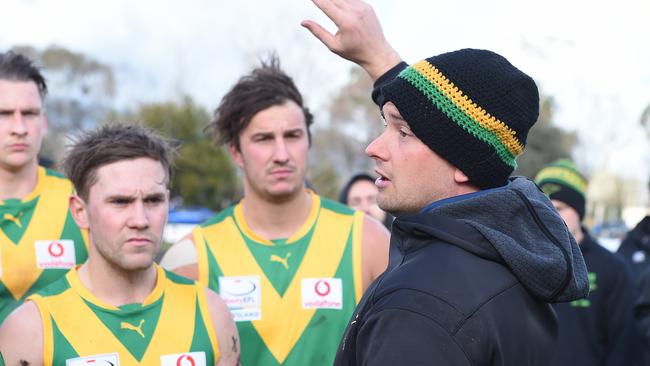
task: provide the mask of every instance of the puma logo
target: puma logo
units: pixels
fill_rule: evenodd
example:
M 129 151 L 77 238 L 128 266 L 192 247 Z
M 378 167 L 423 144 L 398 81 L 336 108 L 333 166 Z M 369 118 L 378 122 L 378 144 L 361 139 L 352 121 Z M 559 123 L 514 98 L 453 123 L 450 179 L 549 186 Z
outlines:
M 286 268 L 284 269 L 289 269 L 288 260 L 291 255 L 290 251 L 286 256 L 285 258 L 280 257 L 274 254 L 273 253 L 270 257 L 270 261 L 273 262 L 277 262 L 281 264 Z
M 142 319 L 137 327 L 127 322 L 121 322 L 120 324 L 120 328 L 123 329 L 131 330 L 137 332 L 142 338 L 146 338 L 142 331 L 142 326 L 145 321 L 146 320 Z
M 13 215 L 9 213 L 5 213 L 3 217 L 4 220 L 8 220 L 12 222 L 21 229 L 22 229 L 22 225 L 20 221 L 20 217 L 21 218 L 23 213 L 22 212 L 18 212 L 20 213 L 16 216 Z

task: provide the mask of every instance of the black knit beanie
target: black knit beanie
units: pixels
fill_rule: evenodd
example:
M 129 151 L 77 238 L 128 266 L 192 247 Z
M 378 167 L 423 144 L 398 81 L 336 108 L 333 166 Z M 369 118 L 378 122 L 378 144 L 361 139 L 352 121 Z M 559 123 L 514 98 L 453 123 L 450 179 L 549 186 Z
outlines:
M 544 167 L 535 177 L 535 181 L 542 191 L 548 195 L 550 199 L 560 201 L 572 207 L 578 214 L 581 220 L 584 218 L 586 205 L 585 194 L 587 183 L 586 179 L 578 172 L 575 166 L 570 160 L 565 159 L 561 159 Z
M 472 49 L 464 49 L 428 58 L 406 68 L 394 79 L 381 88 L 384 103 L 391 100 L 416 136 L 437 154 L 462 171 L 472 183 L 482 189 L 504 185 L 516 166 L 516 157 L 523 152 L 528 132 L 537 119 L 539 111 L 539 99 L 538 90 L 533 79 L 516 68 L 505 58 L 491 51 Z

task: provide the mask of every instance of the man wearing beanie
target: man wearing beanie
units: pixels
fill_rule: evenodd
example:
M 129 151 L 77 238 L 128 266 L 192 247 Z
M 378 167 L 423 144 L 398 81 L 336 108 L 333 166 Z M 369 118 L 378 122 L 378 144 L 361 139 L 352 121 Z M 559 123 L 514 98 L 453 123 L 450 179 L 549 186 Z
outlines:
M 581 224 L 585 213 L 585 194 L 587 182 L 570 161 L 563 159 L 547 166 L 539 172 L 535 179 L 542 191 L 546 193 L 578 243 L 587 267 L 590 291 L 588 298 L 565 303 L 554 304 L 559 324 L 559 340 L 552 365 L 559 366 L 634 365 L 637 357 L 636 351 L 638 339 L 635 332 L 634 309 L 636 294 L 631 275 L 623 259 L 605 249 L 596 242 Z
M 441 54 L 408 66 L 386 41 L 371 6 L 359 0 L 314 0 L 315 4 L 339 27 L 335 36 L 313 21 L 304 21 L 303 25 L 333 52 L 362 66 L 376 82 L 372 98 L 381 108 L 386 130 L 367 147 L 366 152 L 376 163 L 379 207 L 397 216 L 393 225 L 388 269 L 366 291 L 351 320 L 339 347 L 335 365 L 550 365 L 557 338 L 557 323 L 551 303 L 571 301 L 586 297 L 588 293 L 587 271 L 578 246 L 548 198 L 529 180 L 524 178 L 508 179 L 516 164 L 515 157 L 523 152 L 528 131 L 537 120 L 539 101 L 537 88 L 533 80 L 495 52 L 467 49 Z

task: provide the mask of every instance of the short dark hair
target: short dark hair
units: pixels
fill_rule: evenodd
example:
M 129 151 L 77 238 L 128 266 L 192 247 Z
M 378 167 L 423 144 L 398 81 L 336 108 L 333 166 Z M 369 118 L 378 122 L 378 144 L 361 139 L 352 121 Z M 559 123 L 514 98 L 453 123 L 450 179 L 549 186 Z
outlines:
M 281 69 L 279 59 L 273 54 L 267 61 L 261 61 L 261 65 L 242 77 L 238 81 L 223 98 L 215 111 L 208 127 L 214 131 L 215 141 L 219 144 L 228 144 L 233 143 L 238 151 L 240 147 L 239 135 L 248 125 L 255 114 L 270 107 L 283 104 L 288 101 L 293 101 L 302 109 L 305 119 L 309 141 L 311 142 L 311 136 L 309 128 L 313 121 L 313 116 L 303 102 L 303 98 L 291 78 Z
M 172 171 L 172 164 L 175 151 L 164 138 L 152 131 L 140 125 L 134 124 L 114 124 L 101 127 L 95 130 L 83 132 L 74 140 L 62 163 L 63 171 L 72 182 L 78 195 L 83 199 L 87 201 L 90 188 L 97 180 L 96 172 L 102 166 L 120 161 L 141 158 L 150 158 L 161 163 L 166 173 L 166 182 L 170 182 Z
M 35 63 L 24 55 L 11 51 L 4 53 L 0 53 L 0 80 L 21 81 L 33 81 L 37 87 L 41 98 L 44 98 L 47 94 L 47 87 L 45 78 L 43 77 L 39 68 L 33 64 Z

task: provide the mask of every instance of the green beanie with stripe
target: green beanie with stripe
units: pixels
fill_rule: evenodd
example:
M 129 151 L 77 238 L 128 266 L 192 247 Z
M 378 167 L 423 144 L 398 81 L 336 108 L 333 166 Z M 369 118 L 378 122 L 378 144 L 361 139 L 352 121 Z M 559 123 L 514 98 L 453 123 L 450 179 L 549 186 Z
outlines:
M 567 159 L 561 159 L 544 167 L 535 177 L 535 181 L 542 191 L 548 195 L 550 199 L 560 201 L 572 207 L 578 213 L 581 220 L 584 219 L 586 202 L 585 196 L 587 185 L 587 181 L 578 171 L 574 163 Z
M 523 152 L 528 132 L 538 118 L 539 108 L 539 96 L 537 87 L 533 79 L 515 67 L 505 58 L 491 51 L 474 49 L 464 49 L 428 58 L 406 68 L 394 79 L 381 87 L 382 103 L 393 102 L 415 135 L 437 154 L 463 172 L 473 184 L 482 189 L 503 186 L 516 166 L 516 157 Z

